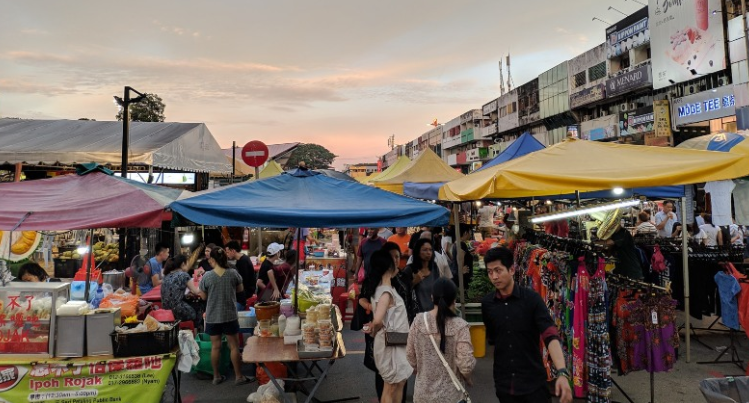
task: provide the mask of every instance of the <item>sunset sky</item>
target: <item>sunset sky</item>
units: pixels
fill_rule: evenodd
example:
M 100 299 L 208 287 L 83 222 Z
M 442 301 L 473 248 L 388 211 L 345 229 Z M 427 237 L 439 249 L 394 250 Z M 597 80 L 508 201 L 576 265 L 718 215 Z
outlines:
M 480 0 L 391 0 L 143 1 L 0 1 L 5 18 L 0 26 L 0 117 L 113 120 L 117 111 L 111 96 L 121 94 L 127 84 L 142 92 L 155 93 L 165 99 L 167 121 L 205 122 L 222 147 L 255 139 L 271 144 L 294 141 L 319 143 L 340 156 L 333 165 L 371 161 L 388 150 L 387 137 L 394 133 L 398 144 L 411 140 L 429 129 L 426 124 L 437 118 L 443 123 L 499 96 L 497 61 L 509 51 L 512 55 L 512 75 L 517 86 L 553 66 L 603 42 L 606 24 L 591 20 L 594 15 L 613 24 L 624 16 L 608 8 L 609 4 L 628 14 L 642 7 L 631 0 L 598 1 L 594 0 Z

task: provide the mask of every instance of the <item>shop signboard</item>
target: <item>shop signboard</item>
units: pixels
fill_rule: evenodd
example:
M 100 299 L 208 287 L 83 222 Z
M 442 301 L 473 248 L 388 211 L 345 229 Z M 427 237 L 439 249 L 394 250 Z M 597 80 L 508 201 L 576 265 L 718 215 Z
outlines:
M 132 402 L 157 403 L 161 401 L 163 391 L 172 370 L 176 363 L 176 355 L 170 354 L 163 355 L 122 358 L 113 358 L 95 357 L 91 361 L 81 360 L 37 360 L 33 363 L 16 359 L 4 359 L 0 367 L 0 401 L 13 403 L 28 402 Z
M 654 122 L 654 137 L 672 138 L 670 111 L 670 104 L 668 100 L 657 100 L 653 102 Z
M 651 67 L 650 63 L 618 75 L 606 81 L 606 96 L 610 97 L 629 92 L 636 89 L 652 85 L 652 76 Z
M 573 109 L 581 106 L 587 104 L 601 100 L 605 98 L 605 84 L 597 84 L 597 85 L 584 89 L 578 92 L 574 93 L 570 95 L 569 103 L 570 108 Z
M 722 12 L 722 0 L 649 0 L 649 25 L 650 29 L 653 71 L 653 89 L 660 89 L 676 83 L 684 82 L 694 78 L 725 69 L 726 65 L 723 24 L 721 16 Z
M 648 106 L 644 107 L 638 108 L 636 110 L 624 112 L 619 114 L 619 128 L 620 136 L 630 136 L 636 133 L 643 133 L 652 132 L 654 129 L 654 115 L 652 106 Z
M 607 47 L 607 57 L 610 59 L 626 53 L 631 49 L 638 47 L 650 41 L 650 33 L 648 25 L 648 8 L 644 7 L 606 29 Z
M 665 137 L 658 137 L 654 131 L 649 133 L 645 133 L 644 138 L 644 144 L 648 146 L 670 147 L 671 143 L 671 136 Z
M 735 115 L 735 98 L 732 85 L 728 85 L 684 97 L 673 99 L 671 108 L 672 110 L 672 120 L 675 128 L 691 123 L 702 122 Z
M 483 115 L 488 116 L 491 112 L 495 112 L 497 109 L 497 104 L 498 106 L 497 100 L 495 100 L 483 105 L 482 110 Z

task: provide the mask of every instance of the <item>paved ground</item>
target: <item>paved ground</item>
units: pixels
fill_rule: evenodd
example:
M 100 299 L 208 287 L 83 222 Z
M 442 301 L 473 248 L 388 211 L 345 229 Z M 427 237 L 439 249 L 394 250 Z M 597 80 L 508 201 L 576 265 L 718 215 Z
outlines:
M 739 375 L 743 373 L 737 366 L 730 364 L 720 364 L 698 365 L 698 361 L 712 361 L 719 353 L 714 347 L 728 346 L 728 333 L 699 332 L 701 341 L 713 348 L 709 349 L 693 340 L 691 363 L 686 363 L 686 351 L 683 340 L 678 362 L 672 372 L 655 374 L 655 403 L 692 403 L 705 402 L 698 388 L 699 382 L 703 379 L 728 375 Z M 363 336 L 358 332 L 345 331 L 344 336 L 349 355 L 335 364 L 317 396 L 321 400 L 360 396 L 351 402 L 377 403 L 373 373 L 362 365 Z M 256 390 L 257 384 L 234 386 L 230 381 L 214 387 L 209 381 L 197 379 L 194 375 L 184 375 L 181 389 L 184 403 L 211 402 L 243 402 L 249 394 Z M 469 390 L 474 403 L 497 402 L 493 390 L 491 349 L 487 349 L 487 357 L 479 359 L 474 374 L 475 386 Z M 645 372 L 636 372 L 623 377 L 614 376 L 614 381 L 622 387 L 635 403 L 650 403 L 649 373 Z M 740 334 L 739 353 L 743 359 L 749 358 L 749 344 L 745 334 Z M 619 402 L 627 402 L 619 390 L 614 389 L 613 400 Z M 250 367 L 246 365 L 243 370 L 249 375 Z M 711 321 L 696 324 L 706 327 Z M 305 395 L 299 394 L 301 403 Z M 408 389 L 413 393 L 413 385 Z

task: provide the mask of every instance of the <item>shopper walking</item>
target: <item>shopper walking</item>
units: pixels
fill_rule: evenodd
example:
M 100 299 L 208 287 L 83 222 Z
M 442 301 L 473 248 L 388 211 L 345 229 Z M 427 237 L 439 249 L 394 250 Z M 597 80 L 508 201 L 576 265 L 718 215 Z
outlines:
M 432 300 L 433 285 L 440 277 L 440 273 L 434 257 L 433 247 L 429 239 L 419 239 L 414 246 L 416 251 L 413 257 L 413 262 L 404 268 L 404 279 L 410 280 L 413 290 L 413 303 L 411 307 L 413 315 L 423 312 L 431 311 L 434 307 Z
M 464 398 L 462 391 L 453 382 L 450 370 L 464 388 L 466 383 L 471 384 L 470 377 L 476 363 L 473 353 L 468 322 L 456 316 L 455 307 L 457 288 L 451 280 L 441 277 L 434 283 L 432 299 L 435 306 L 432 310 L 418 315 L 409 332 L 407 351 L 407 359 L 416 372 L 416 378 L 413 403 L 454 403 Z M 440 355 L 444 358 L 449 368 L 445 367 Z
M 406 357 L 406 344 L 386 343 L 386 333 L 408 333 L 409 329 L 405 303 L 392 286 L 392 281 L 397 273 L 397 269 L 392 258 L 388 252 L 382 251 L 376 251 L 371 257 L 370 273 L 367 281 L 371 287 L 376 284 L 375 292 L 372 298 L 372 305 L 374 310 L 373 321 L 363 330 L 374 336 L 374 359 L 376 367 L 384 382 L 384 389 L 380 403 L 394 403 L 402 401 L 404 386 L 413 371 Z
M 209 261 L 212 269 L 203 276 L 199 286 L 200 290 L 206 294 L 207 302 L 205 323 L 205 331 L 210 336 L 212 348 L 211 353 L 211 361 L 214 376 L 213 384 L 218 385 L 226 379 L 219 371 L 220 352 L 222 343 L 222 335 L 225 335 L 230 349 L 230 355 L 235 374 L 235 385 L 250 383 L 250 379 L 241 374 L 241 359 L 239 351 L 239 326 L 236 305 L 236 294 L 243 291 L 243 280 L 240 274 L 234 269 L 227 269 L 228 263 L 226 253 L 222 248 L 217 247 L 212 249 Z
M 546 383 L 547 375 L 539 347 L 539 339 L 544 342 L 555 367 L 560 376 L 556 379 L 555 392 L 561 403 L 570 403 L 572 399 L 568 373 L 557 329 L 542 298 L 532 290 L 515 284 L 514 279 L 515 271 L 512 251 L 504 247 L 489 249 L 484 259 L 489 277 L 496 290 L 482 299 L 482 316 L 486 327 L 488 344 L 495 346 L 493 367 L 496 395 L 501 403 L 551 403 L 551 397 Z

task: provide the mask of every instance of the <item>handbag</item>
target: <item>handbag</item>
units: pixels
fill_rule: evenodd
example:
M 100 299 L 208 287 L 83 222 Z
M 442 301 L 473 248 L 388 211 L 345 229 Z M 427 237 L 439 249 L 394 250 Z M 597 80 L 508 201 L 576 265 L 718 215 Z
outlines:
M 386 346 L 403 346 L 407 345 L 407 342 L 409 333 L 397 332 L 389 332 L 385 331 L 385 340 Z
M 470 397 L 468 393 L 463 386 L 459 381 L 447 362 L 439 348 L 432 334 L 430 332 L 429 336 L 432 343 L 440 359 L 447 371 L 450 376 L 453 383 L 457 390 L 463 394 L 463 398 L 456 403 L 471 403 Z M 427 317 L 428 313 L 425 312 L 423 317 L 426 328 L 429 333 L 429 325 Z

